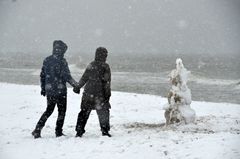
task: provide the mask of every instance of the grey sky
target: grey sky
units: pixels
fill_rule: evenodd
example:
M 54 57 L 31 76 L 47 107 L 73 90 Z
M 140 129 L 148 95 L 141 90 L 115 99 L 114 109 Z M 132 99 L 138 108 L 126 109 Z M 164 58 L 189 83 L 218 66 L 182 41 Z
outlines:
M 15 0 L 0 0 L 0 52 L 34 52 L 38 53 L 51 51 L 52 41 L 59 38 L 68 44 L 70 52 L 91 52 L 95 50 L 97 46 L 106 46 L 111 52 L 118 53 L 203 53 L 215 53 L 240 54 L 240 1 L 238 0 Z

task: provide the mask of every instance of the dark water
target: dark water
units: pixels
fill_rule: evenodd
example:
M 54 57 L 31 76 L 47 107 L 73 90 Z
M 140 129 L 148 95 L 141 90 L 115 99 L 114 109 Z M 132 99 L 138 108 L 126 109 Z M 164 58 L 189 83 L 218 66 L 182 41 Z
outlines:
M 192 72 L 189 80 L 188 85 L 192 92 L 192 99 L 199 101 L 224 102 L 231 103 L 236 103 L 240 104 L 240 72 L 239 55 L 186 55 L 176 54 L 168 55 L 140 54 L 142 55 L 134 54 L 129 55 L 125 54 L 118 55 L 110 54 L 108 58 L 108 63 L 110 64 L 112 71 L 112 90 L 119 91 L 140 93 L 166 96 L 170 87 L 167 77 L 171 70 L 175 68 L 175 62 L 176 58 L 181 57 L 186 68 Z M 42 62 L 45 57 L 49 55 L 45 54 L 32 54 L 16 53 L 6 54 L 0 53 L 0 82 L 4 82 L 22 84 L 39 84 L 39 74 Z M 66 57 L 68 61 L 73 77 L 78 81 L 82 73 L 86 66 L 93 58 L 94 54 L 80 54 L 68 53 Z

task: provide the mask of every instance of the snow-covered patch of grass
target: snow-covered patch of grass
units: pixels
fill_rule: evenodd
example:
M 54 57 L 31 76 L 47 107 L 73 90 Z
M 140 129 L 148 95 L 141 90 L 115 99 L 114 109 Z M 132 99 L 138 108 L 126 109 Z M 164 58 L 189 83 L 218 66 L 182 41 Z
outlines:
M 68 105 L 64 127 L 64 133 L 68 136 L 57 138 L 55 136 L 55 124 L 57 116 L 57 107 L 49 119 L 42 131 L 42 138 L 38 139 L 33 139 L 31 133 L 43 112 L 46 108 L 46 99 L 40 95 L 40 87 L 36 86 L 28 86 L 0 83 L 0 99 L 1 103 L 0 120 L 0 159 L 17 159 L 21 158 L 28 159 L 52 159 L 101 158 L 112 158 L 116 159 L 125 158 L 142 158 L 157 159 L 161 158 L 180 159 L 199 159 L 204 158 L 215 159 L 234 159 L 239 158 L 240 154 L 240 115 L 240 105 L 225 103 L 192 102 L 191 107 L 196 111 L 197 117 L 195 123 L 187 125 L 173 125 L 165 127 L 164 122 L 165 122 L 163 106 L 167 102 L 166 98 L 156 96 L 139 94 L 116 92 L 112 93 L 111 103 L 112 107 L 111 112 L 111 130 L 112 138 L 104 137 L 101 134 L 97 116 L 95 111 L 92 111 L 86 127 L 86 132 L 82 138 L 75 138 L 75 127 L 78 114 L 80 110 L 81 95 L 75 95 L 69 88 L 68 99 Z

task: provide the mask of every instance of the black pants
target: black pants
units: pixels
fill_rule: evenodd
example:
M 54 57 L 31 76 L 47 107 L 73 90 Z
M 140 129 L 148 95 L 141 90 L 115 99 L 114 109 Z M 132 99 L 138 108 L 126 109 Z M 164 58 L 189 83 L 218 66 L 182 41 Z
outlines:
M 54 110 L 56 104 L 57 104 L 58 110 L 58 116 L 56 124 L 56 130 L 55 128 L 56 133 L 62 133 L 62 129 L 64 122 L 66 110 L 67 101 L 67 97 L 65 96 L 56 97 L 52 97 L 48 96 L 47 99 L 47 107 L 45 112 L 43 113 L 36 126 L 36 130 L 41 130 L 44 126 L 48 118 L 50 117 Z
M 99 109 L 101 110 L 96 110 L 99 120 L 99 122 L 101 129 L 102 132 L 108 132 L 110 130 L 109 117 L 110 114 L 109 109 Z M 77 132 L 84 133 L 85 131 L 85 127 L 90 114 L 92 110 L 93 109 L 81 109 L 80 114 L 79 112 L 78 117 L 76 129 Z

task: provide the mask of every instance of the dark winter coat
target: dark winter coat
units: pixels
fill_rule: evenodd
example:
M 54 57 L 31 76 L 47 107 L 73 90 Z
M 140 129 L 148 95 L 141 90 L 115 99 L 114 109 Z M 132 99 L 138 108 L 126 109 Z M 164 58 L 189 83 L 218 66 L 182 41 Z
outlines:
M 82 99 L 90 102 L 94 100 L 96 104 L 97 103 L 105 103 L 106 107 L 110 109 L 109 99 L 111 95 L 111 73 L 109 65 L 106 63 L 107 53 L 108 52 L 104 52 L 98 51 L 102 49 L 100 47 L 100 49 L 96 51 L 95 60 L 90 63 L 87 67 L 79 82 L 79 86 L 80 88 L 84 86 L 85 85 Z M 94 109 L 96 108 L 91 108 Z
M 77 85 L 77 83 L 71 76 L 67 61 L 64 57 L 64 53 L 65 53 L 67 48 L 66 44 L 61 41 L 55 41 L 53 45 L 53 54 L 44 60 L 40 76 L 40 79 L 42 92 L 48 96 L 66 96 L 67 92 L 66 82 L 67 82 L 74 87 L 78 86 Z

